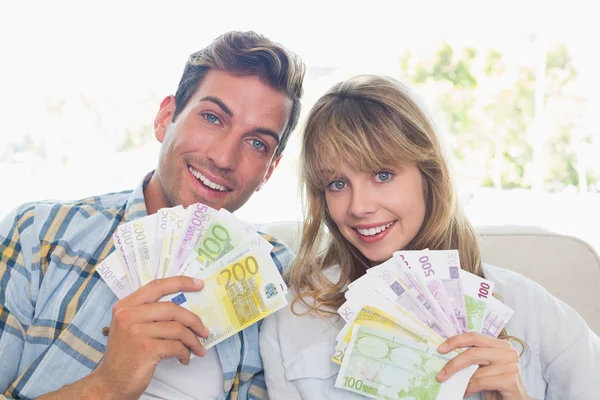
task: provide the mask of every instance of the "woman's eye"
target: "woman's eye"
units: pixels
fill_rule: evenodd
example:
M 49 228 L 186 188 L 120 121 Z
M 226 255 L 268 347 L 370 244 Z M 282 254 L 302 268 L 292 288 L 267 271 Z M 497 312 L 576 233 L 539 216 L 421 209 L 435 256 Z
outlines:
M 201 114 L 204 119 L 211 124 L 220 125 L 221 123 L 218 117 L 213 114 L 209 113 L 204 113 L 202 114 Z
M 341 180 L 337 180 L 332 182 L 328 185 L 329 190 L 334 191 L 338 191 L 343 190 L 346 186 L 346 182 L 345 182 Z
M 375 174 L 375 180 L 378 182 L 382 183 L 387 181 L 391 179 L 392 175 L 390 172 L 384 171 L 382 171 Z
M 250 143 L 256 150 L 263 152 L 267 152 L 267 146 L 261 141 L 256 139 L 252 139 L 251 138 Z

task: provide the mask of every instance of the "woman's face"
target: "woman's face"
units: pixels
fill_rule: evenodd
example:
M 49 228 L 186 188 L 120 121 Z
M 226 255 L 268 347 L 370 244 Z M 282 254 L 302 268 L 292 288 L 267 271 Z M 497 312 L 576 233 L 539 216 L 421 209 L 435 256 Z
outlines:
M 345 238 L 353 245 L 369 260 L 375 265 L 390 258 L 394 252 L 402 249 L 415 238 L 423 223 L 426 211 L 422 175 L 419 169 L 413 164 L 373 172 L 358 171 L 345 162 L 336 173 L 337 177 L 326 183 L 326 202 L 331 217 Z

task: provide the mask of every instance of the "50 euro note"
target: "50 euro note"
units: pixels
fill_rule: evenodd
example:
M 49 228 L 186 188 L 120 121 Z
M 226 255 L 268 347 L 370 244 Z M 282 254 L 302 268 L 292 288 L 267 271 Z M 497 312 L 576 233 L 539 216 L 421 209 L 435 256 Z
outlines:
M 443 383 L 437 382 L 436 375 L 458 352 L 443 355 L 438 352 L 436 347 L 411 340 L 392 331 L 387 331 L 369 326 L 357 325 L 352 333 L 348 348 L 335 383 L 336 387 L 354 392 L 375 399 L 397 399 L 401 398 L 425 400 L 443 399 L 448 400 L 463 398 L 469 380 L 478 367 L 474 365 L 460 371 Z
M 250 246 L 233 252 L 219 262 L 218 268 L 206 277 L 205 269 L 195 276 L 204 280 L 204 288 L 198 292 L 180 293 L 164 297 L 161 301 L 171 301 L 189 310 L 199 316 L 210 332 L 208 338 L 201 338 L 202 344 L 208 349 L 231 336 L 287 305 L 286 294 L 287 288 L 270 254 L 270 250 L 259 246 Z

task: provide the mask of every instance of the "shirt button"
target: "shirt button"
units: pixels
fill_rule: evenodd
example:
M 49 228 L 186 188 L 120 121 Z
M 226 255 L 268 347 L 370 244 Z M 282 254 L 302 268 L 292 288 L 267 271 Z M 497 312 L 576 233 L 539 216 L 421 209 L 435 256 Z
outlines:
M 106 326 L 102 329 L 102 332 L 103 336 L 108 336 L 109 334 L 109 328 L 110 327 Z

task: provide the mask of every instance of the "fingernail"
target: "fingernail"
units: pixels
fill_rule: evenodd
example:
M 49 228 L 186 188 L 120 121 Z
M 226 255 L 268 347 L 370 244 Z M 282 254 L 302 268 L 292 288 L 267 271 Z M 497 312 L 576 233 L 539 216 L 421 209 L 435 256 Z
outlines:
M 445 371 L 443 370 L 441 370 L 437 375 L 437 379 L 440 380 L 442 380 L 443 379 L 445 375 Z
M 438 351 L 442 352 L 446 350 L 447 350 L 448 346 L 448 344 L 444 342 L 445 343 L 443 343 L 438 347 Z
M 193 280 L 196 285 L 198 286 L 202 284 L 203 284 L 203 280 L 195 278 Z

